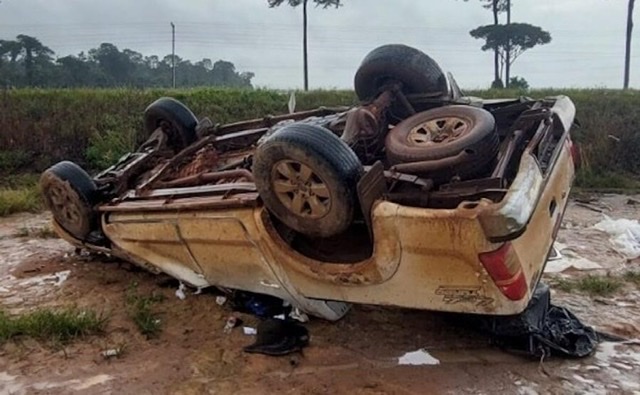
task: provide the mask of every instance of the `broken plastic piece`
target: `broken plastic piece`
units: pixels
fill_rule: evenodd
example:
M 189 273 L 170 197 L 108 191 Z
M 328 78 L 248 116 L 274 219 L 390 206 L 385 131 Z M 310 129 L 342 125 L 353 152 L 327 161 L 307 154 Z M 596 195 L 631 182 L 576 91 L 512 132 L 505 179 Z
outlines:
M 215 300 L 218 305 L 222 306 L 227 302 L 227 298 L 223 296 L 217 296 Z
M 307 323 L 309 320 L 309 316 L 298 308 L 295 308 L 290 312 L 289 317 L 291 318 L 302 323 Z
M 250 327 L 246 327 L 246 325 L 243 329 L 244 334 L 250 336 L 257 335 L 258 332 L 257 332 L 256 328 Z
M 621 219 L 614 220 L 605 215 L 605 219 L 594 226 L 595 229 L 605 232 L 611 236 L 610 241 L 613 245 L 615 250 L 631 260 L 640 257 L 640 224 L 637 220 Z
M 186 288 L 182 282 L 180 282 L 179 287 L 176 291 L 175 293 L 176 297 L 177 297 L 182 300 L 186 299 L 186 296 L 184 290 L 185 292 Z

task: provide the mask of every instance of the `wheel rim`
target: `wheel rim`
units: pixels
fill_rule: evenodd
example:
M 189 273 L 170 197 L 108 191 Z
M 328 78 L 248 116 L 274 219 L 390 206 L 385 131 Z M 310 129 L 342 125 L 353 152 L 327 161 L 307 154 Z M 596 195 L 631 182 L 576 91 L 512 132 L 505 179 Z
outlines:
M 272 170 L 272 187 L 281 203 L 292 213 L 296 216 L 315 219 L 323 217 L 328 214 L 331 207 L 331 194 L 329 189 L 323 179 L 308 166 L 300 162 L 289 160 L 284 160 L 277 163 Z
M 408 136 L 409 142 L 415 145 L 419 145 L 446 144 L 454 141 L 469 133 L 472 127 L 470 120 L 455 116 L 432 119 L 422 123 L 411 130 Z
M 76 196 L 72 196 L 69 190 L 59 185 L 55 185 L 50 188 L 47 194 L 49 198 L 52 207 L 51 208 L 57 220 L 64 226 L 74 228 L 81 226 L 83 219 L 82 210 Z

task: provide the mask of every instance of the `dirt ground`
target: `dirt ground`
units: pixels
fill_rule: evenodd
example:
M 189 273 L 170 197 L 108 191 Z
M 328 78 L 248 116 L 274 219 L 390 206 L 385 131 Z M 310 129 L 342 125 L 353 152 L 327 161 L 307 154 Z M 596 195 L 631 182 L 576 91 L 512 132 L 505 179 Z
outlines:
M 628 284 L 612 297 L 595 297 L 552 290 L 552 302 L 568 307 L 585 322 L 600 330 L 632 340 L 621 344 L 602 343 L 594 356 L 580 360 L 548 359 L 542 362 L 507 353 L 491 346 L 487 338 L 468 328 L 454 326 L 442 315 L 427 312 L 356 305 L 346 318 L 336 323 L 313 319 L 307 326 L 311 334 L 311 344 L 302 355 L 274 358 L 243 353 L 242 347 L 254 341 L 239 328 L 227 335 L 222 331 L 230 310 L 215 303 L 215 296 L 208 294 L 194 295 L 191 289 L 183 301 L 175 296 L 176 284 L 162 277 L 152 275 L 121 262 L 103 262 L 74 254 L 73 248 L 61 240 L 19 237 L 20 229 L 46 227 L 49 218 L 45 214 L 14 216 L 0 220 L 0 302 L 4 310 L 13 313 L 38 307 L 63 306 L 87 307 L 110 314 L 106 334 L 80 339 L 62 347 L 26 339 L 11 341 L 0 347 L 0 394 L 120 394 L 124 393 L 147 394 L 177 393 L 182 394 L 299 394 L 347 393 L 352 394 L 397 394 L 458 393 L 481 394 L 508 393 L 522 394 L 609 393 L 640 394 L 640 289 Z M 605 214 L 614 218 L 640 219 L 640 205 L 629 204 L 626 196 L 606 195 L 587 203 L 571 201 L 558 241 L 564 249 L 563 254 L 597 263 L 598 269 L 571 269 L 551 275 L 571 278 L 588 274 L 617 274 L 629 269 L 640 269 L 640 261 L 628 261 L 614 250 L 607 235 L 592 228 Z M 140 334 L 126 311 L 126 292 L 135 282 L 139 294 L 161 293 L 166 299 L 154 306 L 161 314 L 162 332 L 158 338 L 149 340 Z M 429 364 L 418 366 L 399 365 L 399 357 L 422 349 L 431 356 Z M 124 354 L 106 360 L 100 352 L 125 345 Z M 256 319 L 245 314 L 245 325 L 256 326 Z

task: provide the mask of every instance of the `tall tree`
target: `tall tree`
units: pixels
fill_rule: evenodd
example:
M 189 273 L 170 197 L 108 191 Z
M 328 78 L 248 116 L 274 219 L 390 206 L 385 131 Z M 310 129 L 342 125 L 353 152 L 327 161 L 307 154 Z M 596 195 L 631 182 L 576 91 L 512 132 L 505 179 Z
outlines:
M 279 6 L 285 3 L 293 7 L 296 7 L 302 4 L 303 8 L 303 51 L 304 73 L 304 88 L 307 92 L 309 88 L 308 75 L 308 15 L 307 8 L 309 0 L 267 0 L 270 8 Z M 333 6 L 337 8 L 341 5 L 341 0 L 311 0 L 319 6 L 326 8 Z
M 50 62 L 54 53 L 51 49 L 43 45 L 37 38 L 21 34 L 16 37 L 24 52 L 24 59 L 25 69 L 28 85 L 34 85 L 34 71 L 36 63 L 45 63 Z
M 500 24 L 499 15 L 507 10 L 507 6 L 511 7 L 510 6 L 510 1 L 508 4 L 506 0 L 480 0 L 484 8 L 492 10 L 493 20 L 493 25 L 496 26 Z M 492 88 L 503 88 L 504 85 L 501 79 L 500 64 L 500 57 L 498 48 L 494 48 L 494 78 L 492 84 Z M 463 0 L 468 2 L 470 0 Z
M 486 42 L 482 47 L 483 51 L 498 49 L 499 54 L 502 66 L 505 70 L 509 67 L 526 51 L 536 46 L 551 43 L 551 36 L 549 32 L 545 31 L 539 27 L 524 23 L 513 23 L 506 25 L 490 25 L 478 27 L 470 32 L 471 36 L 477 39 L 482 39 Z
M 635 0 L 629 0 L 628 4 L 627 23 L 626 36 L 625 63 L 624 86 L 623 84 L 625 90 L 629 88 L 630 75 L 631 55 L 631 48 L 633 28 L 634 27 L 633 20 L 633 13 L 635 4 Z

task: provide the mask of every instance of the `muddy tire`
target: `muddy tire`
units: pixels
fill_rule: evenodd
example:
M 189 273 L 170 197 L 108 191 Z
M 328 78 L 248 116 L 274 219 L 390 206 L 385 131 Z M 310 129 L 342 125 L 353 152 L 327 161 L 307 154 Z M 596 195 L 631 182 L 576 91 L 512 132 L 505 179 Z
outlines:
M 433 171 L 437 179 L 445 179 L 455 176 L 459 176 L 463 178 L 479 174 L 495 161 L 499 148 L 499 140 L 494 117 L 487 111 L 479 108 L 468 106 L 446 106 L 419 113 L 405 120 L 392 129 L 387 136 L 385 145 L 388 161 L 392 164 L 437 161 L 458 156 L 464 151 L 466 155 L 464 162 L 452 166 L 444 160 L 443 166 Z
M 355 91 L 360 100 L 366 101 L 374 99 L 381 91 L 384 86 L 390 82 L 398 82 L 402 84 L 402 91 L 406 94 L 424 94 L 445 95 L 447 91 L 446 76 L 434 60 L 421 51 L 404 45 L 394 44 L 379 47 L 367 55 L 360 66 L 355 76 Z
M 99 202 L 99 193 L 93 179 L 79 166 L 73 162 L 63 161 L 47 169 L 41 176 L 40 185 L 45 204 L 52 213 L 55 220 L 61 227 L 74 237 L 83 241 L 98 225 L 97 214 L 93 208 Z
M 266 208 L 284 224 L 298 232 L 311 237 L 329 237 L 344 232 L 352 222 L 357 204 L 356 185 L 363 172 L 363 167 L 356 155 L 347 145 L 330 131 L 322 127 L 302 124 L 293 124 L 278 131 L 265 142 L 257 148 L 254 159 L 253 172 L 258 190 Z
M 197 140 L 196 128 L 198 120 L 191 110 L 185 105 L 177 100 L 168 97 L 164 97 L 157 100 L 148 106 L 144 113 L 144 119 L 145 139 L 153 133 L 158 127 L 162 127 L 167 134 L 170 147 L 176 151 L 180 151 Z

